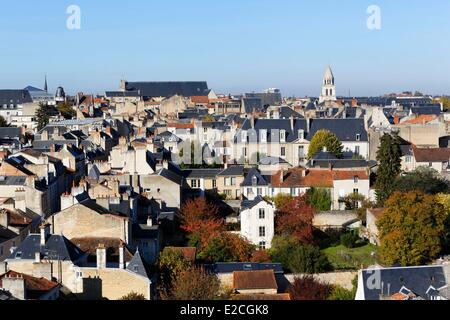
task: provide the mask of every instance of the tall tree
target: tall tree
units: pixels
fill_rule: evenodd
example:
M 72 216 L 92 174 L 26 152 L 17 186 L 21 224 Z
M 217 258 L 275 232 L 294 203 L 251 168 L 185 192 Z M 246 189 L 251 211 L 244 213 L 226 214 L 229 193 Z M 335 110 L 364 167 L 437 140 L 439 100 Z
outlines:
M 318 211 L 330 211 L 332 202 L 331 197 L 331 193 L 328 189 L 318 188 L 311 188 L 307 193 L 308 203 Z
M 36 110 L 37 128 L 38 131 L 42 130 L 49 122 L 51 116 L 55 115 L 55 112 L 57 115 L 57 111 L 54 106 L 50 106 L 43 103 L 40 103 L 38 109 Z
M 376 189 L 377 201 L 379 206 L 383 206 L 385 202 L 393 192 L 395 188 L 396 177 L 401 173 L 401 157 L 400 144 L 398 135 L 394 133 L 393 135 L 389 134 L 385 134 L 381 139 L 381 144 L 377 154 L 378 167 L 376 183 L 375 187 Z
M 430 261 L 438 256 L 442 249 L 446 228 L 445 223 L 448 215 L 443 205 L 433 196 L 414 191 L 405 193 L 395 192 L 386 202 L 386 207 L 377 224 L 379 230 L 381 243 L 380 250 L 381 260 L 386 264 L 391 265 L 399 263 L 404 266 L 415 265 L 421 265 Z
M 293 200 L 286 201 L 282 207 L 277 211 L 276 220 L 276 230 L 280 235 L 289 236 L 291 237 L 300 243 L 305 244 L 310 244 L 313 240 L 313 222 L 315 211 L 313 207 L 307 202 L 307 196 L 303 195 L 292 199 Z
M 437 171 L 431 168 L 422 166 L 413 171 L 406 174 L 398 177 L 395 186 L 395 191 L 405 192 L 414 190 L 429 194 L 447 193 L 449 190 L 449 182 L 445 179 L 441 177 Z
M 220 282 L 216 275 L 212 274 L 201 268 L 194 267 L 180 272 L 175 275 L 173 284 L 169 292 L 162 294 L 162 300 L 178 300 L 197 301 L 214 300 L 220 295 Z
M 60 113 L 65 119 L 74 119 L 72 118 L 76 117 L 76 112 L 71 103 L 69 102 L 65 102 L 60 104 L 57 106 L 57 109 Z
M 205 249 L 201 251 L 199 255 L 202 260 L 212 263 L 221 262 L 248 262 L 250 259 L 254 250 L 254 246 L 245 239 L 235 234 L 231 234 L 223 231 L 220 235 L 210 240 Z
M 333 154 L 338 158 L 341 158 L 343 155 L 343 146 L 335 134 L 327 130 L 319 130 L 314 136 L 311 141 L 308 151 L 308 159 L 312 159 L 316 155 L 319 153 L 326 147 L 327 151 Z

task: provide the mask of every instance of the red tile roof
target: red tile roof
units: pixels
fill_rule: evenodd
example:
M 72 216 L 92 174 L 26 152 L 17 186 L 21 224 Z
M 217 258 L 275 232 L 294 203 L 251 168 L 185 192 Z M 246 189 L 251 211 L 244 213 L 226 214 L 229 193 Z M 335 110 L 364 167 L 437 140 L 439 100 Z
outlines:
M 167 125 L 168 128 L 185 129 L 194 129 L 194 124 L 192 123 L 171 123 Z
M 273 289 L 277 290 L 278 288 L 273 270 L 259 270 L 255 271 L 235 271 L 233 274 L 233 288 L 236 290 L 267 289 Z
M 450 148 L 418 148 L 414 146 L 413 147 L 413 152 L 416 162 L 445 162 L 450 160 Z
M 435 115 L 421 115 L 413 119 L 404 121 L 405 122 L 401 122 L 400 125 L 407 124 L 424 124 L 432 121 L 436 119 L 438 117 Z
M 6 277 L 18 278 L 22 278 L 25 280 L 25 284 L 28 296 L 28 298 L 33 299 L 33 298 L 37 299 L 42 295 L 60 285 L 56 282 L 51 281 L 44 278 L 38 278 L 28 275 L 20 273 L 13 271 L 8 271 L 8 272 L 0 276 L 0 287 L 2 287 L 2 280 Z
M 195 103 L 209 104 L 209 100 L 208 96 L 192 96 L 191 99 L 192 102 Z

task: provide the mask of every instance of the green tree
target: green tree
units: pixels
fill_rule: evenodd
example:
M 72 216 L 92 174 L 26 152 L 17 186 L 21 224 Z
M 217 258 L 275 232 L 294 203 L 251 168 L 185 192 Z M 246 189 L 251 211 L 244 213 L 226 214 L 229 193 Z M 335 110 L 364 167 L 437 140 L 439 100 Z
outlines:
M 449 189 L 449 185 L 448 181 L 441 177 L 437 171 L 433 169 L 428 167 L 422 166 L 413 171 L 398 177 L 395 184 L 395 190 L 397 191 L 404 192 L 413 191 L 413 190 L 422 192 L 428 194 L 434 195 L 440 193 L 448 193 Z
M 62 116 L 66 119 L 73 119 L 75 116 L 76 118 L 76 112 L 73 108 L 72 104 L 69 103 L 69 102 L 65 102 L 60 104 L 57 106 L 57 109 Z
M 363 195 L 354 193 L 349 195 L 344 198 L 344 202 L 346 206 L 346 210 L 348 210 L 355 211 L 358 215 L 358 216 L 365 225 L 366 221 L 367 209 L 376 207 L 376 204 L 368 199 Z
M 280 193 L 275 196 L 267 200 L 273 202 L 275 205 L 276 209 L 278 209 L 282 208 L 285 204 L 293 199 L 293 196 L 289 195 L 291 194 L 286 194 Z
M 49 122 L 50 117 L 54 115 L 55 115 L 55 107 L 47 105 L 43 103 L 40 103 L 38 109 L 36 110 L 37 128 L 38 131 L 42 130 Z
M 166 247 L 161 253 L 159 259 L 159 266 L 158 264 L 161 279 L 161 283 L 166 286 L 170 284 L 172 280 L 174 275 L 178 273 L 191 267 L 192 263 L 186 259 L 181 250 L 177 248 L 170 247 Z
M 9 125 L 3 116 L 0 116 L 0 127 L 9 127 Z
M 331 194 L 329 190 L 328 189 L 320 188 L 316 188 L 312 187 L 314 188 L 309 189 L 307 193 L 307 197 L 309 204 L 313 207 L 318 211 L 330 211 L 332 202 L 331 198 Z
M 434 103 L 442 103 L 444 111 L 448 111 L 450 108 L 450 98 L 448 97 L 439 97 L 441 98 L 434 99 Z
M 385 134 L 381 139 L 381 144 L 377 154 L 377 160 L 379 164 L 377 174 L 376 184 L 375 186 L 378 204 L 381 208 L 393 192 L 395 188 L 396 177 L 401 173 L 401 155 L 399 138 L 397 134 Z
M 335 134 L 327 130 L 319 130 L 314 136 L 311 141 L 308 151 L 308 159 L 312 159 L 316 155 L 322 151 L 325 146 L 327 151 L 335 155 L 336 157 L 341 158 L 343 155 L 343 146 Z
M 144 295 L 143 294 L 139 294 L 135 292 L 132 292 L 120 298 L 119 300 L 146 300 Z
M 436 258 L 441 252 L 445 234 L 447 214 L 443 205 L 433 196 L 414 191 L 405 193 L 395 192 L 386 202 L 386 207 L 377 224 L 379 230 L 381 243 L 380 252 L 381 259 L 385 264 L 392 265 L 399 263 L 404 266 L 425 264 Z
M 246 262 L 250 260 L 253 253 L 256 248 L 246 240 L 238 235 L 227 233 L 222 233 L 220 236 L 216 237 L 209 242 L 205 249 L 201 251 L 199 255 L 201 259 L 212 263 L 221 262 Z

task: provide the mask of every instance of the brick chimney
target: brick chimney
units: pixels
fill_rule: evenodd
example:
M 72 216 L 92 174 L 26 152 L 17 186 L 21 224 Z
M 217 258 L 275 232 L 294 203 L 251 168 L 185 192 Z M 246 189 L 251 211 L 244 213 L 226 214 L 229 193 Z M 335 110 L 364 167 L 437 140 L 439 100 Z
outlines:
M 99 244 L 99 245 L 96 251 L 97 263 L 97 269 L 106 269 L 106 248 L 104 244 Z

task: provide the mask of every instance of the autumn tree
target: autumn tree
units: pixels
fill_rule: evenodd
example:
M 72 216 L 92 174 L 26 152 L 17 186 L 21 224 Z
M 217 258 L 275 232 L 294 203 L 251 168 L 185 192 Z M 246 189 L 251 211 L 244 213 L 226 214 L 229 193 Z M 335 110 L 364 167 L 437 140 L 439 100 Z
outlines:
M 208 202 L 203 198 L 199 197 L 199 198 L 189 200 L 181 207 L 181 221 L 182 223 L 181 228 L 190 234 L 190 239 L 197 244 L 200 248 L 204 248 L 208 244 L 210 240 L 219 235 L 224 229 L 223 220 L 218 215 L 218 208 L 214 205 Z
M 307 276 L 298 277 L 294 278 L 294 282 L 290 285 L 287 291 L 290 295 L 293 300 L 319 300 L 323 301 L 328 299 L 332 292 L 333 288 L 332 286 L 326 283 L 321 282 L 317 280 L 311 275 L 305 275 Z
M 377 155 L 378 167 L 376 183 L 375 187 L 376 191 L 378 205 L 382 207 L 391 194 L 394 192 L 396 179 L 401 171 L 401 155 L 399 138 L 397 134 L 385 134 L 381 139 L 381 144 L 378 150 Z
M 438 202 L 434 196 L 428 195 L 414 191 L 404 193 L 396 192 L 387 200 L 385 209 L 377 224 L 379 230 L 381 243 L 380 250 L 381 260 L 388 265 L 393 265 L 399 263 L 404 266 L 425 264 L 438 256 L 442 249 L 443 236 L 445 233 L 445 224 L 447 216 L 443 205 Z
M 249 261 L 255 249 L 253 245 L 251 244 L 245 239 L 238 235 L 226 232 L 222 232 L 218 237 L 211 239 L 204 249 L 199 254 L 200 258 L 208 262 L 214 263 L 217 262 L 244 262 Z
M 250 261 L 250 262 L 263 263 L 271 263 L 272 261 L 272 259 L 269 252 L 266 250 L 255 250 L 252 255 Z
M 308 153 L 308 159 L 312 159 L 316 155 L 322 151 L 325 146 L 327 151 L 333 154 L 338 158 L 341 158 L 343 155 L 343 146 L 335 134 L 330 131 L 326 130 L 319 130 L 314 136 L 311 141 L 309 146 Z
M 76 117 L 76 112 L 71 103 L 66 101 L 62 103 L 57 106 L 57 109 L 61 115 L 62 116 L 66 119 L 74 119 L 72 118 Z
M 161 297 L 164 300 L 176 300 L 199 301 L 214 300 L 220 295 L 220 282 L 217 276 L 207 271 L 203 268 L 194 267 L 177 273 L 175 277 L 171 288 L 167 293 L 163 293 Z
M 184 270 L 186 270 L 192 267 L 192 263 L 186 259 L 181 250 L 174 248 L 166 247 L 161 253 L 159 259 L 158 267 L 160 275 L 160 291 L 167 291 L 170 287 L 172 283 L 174 276 Z
M 9 124 L 8 123 L 3 116 L 0 116 L 0 127 L 9 127 Z
M 276 230 L 281 235 L 289 236 L 296 240 L 299 243 L 307 244 L 312 242 L 313 238 L 313 222 L 315 211 L 308 203 L 306 195 L 302 195 L 285 202 L 283 206 L 277 211 L 276 220 Z
M 270 199 L 269 200 L 274 203 L 276 208 L 278 209 L 283 207 L 284 206 L 286 202 L 291 201 L 293 198 L 294 197 L 289 194 L 280 193 Z

